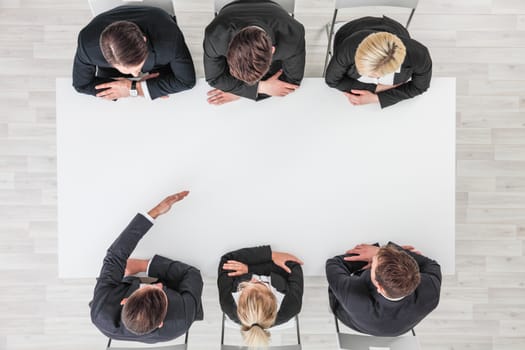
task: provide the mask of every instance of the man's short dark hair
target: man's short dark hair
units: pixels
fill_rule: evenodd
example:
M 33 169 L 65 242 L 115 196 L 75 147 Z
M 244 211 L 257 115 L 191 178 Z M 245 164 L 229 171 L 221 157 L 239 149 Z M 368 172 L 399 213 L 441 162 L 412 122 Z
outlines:
M 393 298 L 400 298 L 411 294 L 416 289 L 420 282 L 420 273 L 418 264 L 410 255 L 405 252 L 389 246 L 379 248 L 377 255 L 377 263 L 375 271 L 375 277 L 377 282 L 385 291 L 388 297 Z
M 149 288 L 145 289 L 140 289 L 131 294 L 131 295 L 127 300 L 122 310 L 121 319 L 124 325 L 128 330 L 136 335 L 144 335 L 149 333 L 156 329 L 165 319 L 167 312 L 167 299 L 163 290 L 156 288 Z
M 271 39 L 265 31 L 257 27 L 250 26 L 241 30 L 234 36 L 229 44 L 227 54 L 227 58 L 230 74 L 234 77 L 250 85 L 254 85 L 268 72 L 272 59 L 272 43 Z
M 104 57 L 111 65 L 121 65 L 127 67 L 140 65 L 146 58 L 148 54 L 148 49 L 147 44 L 144 39 L 144 35 L 140 29 L 135 23 L 127 21 L 118 21 L 107 26 L 101 34 L 99 44 Z

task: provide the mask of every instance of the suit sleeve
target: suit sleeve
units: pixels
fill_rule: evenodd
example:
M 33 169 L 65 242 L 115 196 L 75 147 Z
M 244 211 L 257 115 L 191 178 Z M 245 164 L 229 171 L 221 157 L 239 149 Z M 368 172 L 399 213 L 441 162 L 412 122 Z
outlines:
M 95 287 L 92 305 L 92 312 L 96 313 L 99 308 L 99 304 L 103 303 L 104 296 L 115 287 L 120 284 L 124 275 L 127 260 L 140 240 L 147 232 L 153 224 L 143 216 L 138 213 L 126 228 L 113 243 L 107 251 L 107 253 L 103 261 L 103 265 Z
M 157 78 L 146 80 L 150 96 L 153 99 L 193 88 L 196 82 L 196 78 L 194 66 L 191 55 L 185 42 L 182 32 L 177 28 L 178 32 L 175 39 L 175 45 L 172 52 L 168 53 L 173 56 L 173 57 L 169 64 L 168 69 L 162 70 Z
M 204 42 L 204 56 L 203 60 L 206 80 L 210 86 L 223 91 L 254 100 L 257 100 L 258 83 L 252 86 L 249 85 L 233 77 L 229 72 L 229 68 L 225 56 L 217 52 L 213 42 L 216 38 L 213 32 L 206 30 Z
M 96 65 L 92 64 L 90 59 L 83 45 L 81 35 L 79 35 L 77 49 L 74 60 L 73 67 L 73 86 L 77 92 L 95 96 L 99 92 L 104 90 L 95 90 L 96 85 L 112 81 L 110 78 L 96 78 Z
M 301 24 L 301 30 L 298 34 L 297 41 L 298 39 L 298 44 L 291 56 L 282 62 L 283 73 L 280 79 L 289 83 L 299 85 L 304 77 L 305 63 L 305 35 L 304 28 Z
M 283 300 L 276 320 L 276 324 L 284 323 L 292 318 L 300 312 L 302 307 L 302 300 L 304 287 L 303 274 L 302 268 L 300 264 L 293 262 L 287 262 L 286 265 L 291 269 L 291 273 L 287 274 L 288 290 Z
M 200 271 L 194 267 L 181 262 L 172 260 L 155 254 L 152 260 L 149 269 L 149 276 L 158 278 L 169 288 L 178 292 L 183 300 L 185 306 L 184 311 L 189 325 L 195 320 L 202 318 L 202 306 L 201 299 L 203 287 L 203 282 Z
M 382 108 L 390 106 L 400 101 L 414 97 L 421 94 L 427 90 L 430 84 L 432 73 L 432 61 L 427 48 L 420 44 L 418 44 L 412 51 L 413 57 L 411 57 L 412 64 L 414 65 L 414 71 L 410 81 L 392 89 L 380 92 L 378 94 L 379 101 Z
M 326 265 L 326 274 L 329 286 L 330 289 L 338 301 L 340 305 L 344 305 L 345 307 L 356 306 L 361 306 L 365 304 L 361 300 L 360 296 L 366 297 L 368 294 L 367 285 L 361 282 L 359 276 L 352 276 L 344 261 L 344 254 L 327 260 Z
M 228 277 L 229 270 L 225 270 L 221 267 L 229 260 L 234 260 L 242 262 L 246 264 L 250 267 L 252 265 L 258 265 L 266 263 L 271 260 L 271 250 L 270 246 L 260 246 L 262 247 L 245 248 L 230 252 L 222 256 L 218 268 L 218 278 L 217 282 L 218 286 L 221 309 L 231 319 L 236 322 L 240 323 L 237 315 L 235 302 L 233 298 L 232 293 L 236 291 L 234 285 L 234 278 L 229 276 Z M 251 270 L 250 273 L 254 273 Z
M 355 79 L 348 76 L 347 73 L 351 67 L 355 66 L 355 59 L 354 61 L 355 52 L 347 47 L 346 42 L 343 42 L 343 47 L 335 50 L 335 53 L 330 62 L 327 68 L 325 80 L 328 86 L 332 87 L 344 92 L 349 92 L 353 89 L 370 91 L 375 93 L 376 85 L 372 84 L 363 83 Z

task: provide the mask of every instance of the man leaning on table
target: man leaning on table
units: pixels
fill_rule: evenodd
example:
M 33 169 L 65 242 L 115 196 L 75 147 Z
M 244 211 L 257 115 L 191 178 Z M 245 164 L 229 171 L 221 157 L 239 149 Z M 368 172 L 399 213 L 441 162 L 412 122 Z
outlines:
M 146 214 L 138 214 L 110 246 L 104 259 L 103 265 L 95 287 L 93 299 L 91 303 L 91 320 L 102 333 L 112 339 L 136 341 L 151 343 L 172 340 L 184 334 L 195 320 L 202 320 L 203 316 L 201 299 L 203 283 L 199 270 L 187 264 L 157 255 L 148 260 L 128 259 L 140 240 L 152 226 L 157 217 L 168 212 L 174 204 L 188 195 L 186 190 L 166 198 Z M 158 279 L 155 284 L 143 284 L 139 278 L 132 275 L 145 271 L 148 276 Z
M 195 85 L 196 80 L 193 62 L 182 33 L 176 23 L 176 19 L 160 8 L 144 6 L 121 6 L 97 15 L 78 35 L 78 45 L 73 67 L 73 86 L 79 92 L 111 100 L 127 97 L 143 96 L 149 99 L 166 98 L 171 94 L 190 89 Z
M 204 65 L 206 81 L 215 89 L 208 92 L 208 103 L 216 105 L 227 103 L 243 97 L 254 100 L 258 100 L 271 96 L 285 96 L 296 90 L 304 76 L 305 58 L 305 33 L 303 25 L 290 16 L 281 6 L 274 2 L 266 0 L 239 0 L 224 6 L 213 21 L 205 28 L 204 49 Z
M 347 326 L 357 331 L 376 336 L 396 336 L 401 335 L 409 331 L 434 309 L 439 304 L 441 281 L 441 274 L 440 265 L 435 261 L 424 256 L 411 246 L 399 246 L 391 242 L 387 246 L 381 247 L 377 245 L 361 244 L 346 252 L 347 254 L 328 259 L 326 263 L 326 273 L 328 281 L 330 306 L 335 316 Z

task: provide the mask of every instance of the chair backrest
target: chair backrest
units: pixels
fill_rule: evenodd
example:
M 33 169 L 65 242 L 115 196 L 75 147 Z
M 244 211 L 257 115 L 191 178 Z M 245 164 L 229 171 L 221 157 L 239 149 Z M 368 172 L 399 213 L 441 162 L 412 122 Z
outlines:
M 300 350 L 302 349 L 300 337 L 299 322 L 298 316 L 297 315 L 285 323 L 280 325 L 271 327 L 269 330 L 272 331 L 279 330 L 283 330 L 295 328 L 296 332 L 297 340 L 297 344 L 290 345 L 272 346 L 268 347 L 268 349 L 275 350 Z M 252 349 L 245 346 L 232 345 L 228 345 L 224 344 L 225 332 L 225 328 L 240 330 L 241 326 L 230 319 L 227 315 L 223 313 L 221 331 L 221 350 L 248 350 Z
M 295 0 L 271 0 L 276 3 L 277 3 L 290 14 L 292 15 L 294 14 L 295 6 Z M 215 0 L 214 3 L 214 14 L 218 14 L 221 9 L 226 5 L 236 0 Z
M 414 9 L 417 7 L 419 0 L 335 0 L 335 9 L 340 9 L 358 7 L 388 6 L 391 7 L 400 7 Z
M 137 342 L 127 341 L 116 341 L 118 346 L 112 346 L 116 342 L 109 338 L 107 343 L 106 350 L 135 350 L 139 349 L 146 350 L 187 350 L 189 331 L 185 332 L 184 343 L 173 343 L 174 340 L 168 341 L 166 345 L 145 345 L 141 347 L 136 346 Z
M 270 346 L 266 349 L 271 350 L 300 350 L 302 349 L 300 344 L 296 344 L 294 345 L 288 345 L 274 346 Z M 246 346 L 225 345 L 221 345 L 221 350 L 251 350 L 254 348 L 250 348 Z
M 93 16 L 96 16 L 101 13 L 122 5 L 137 6 L 148 6 L 157 7 L 162 9 L 168 13 L 173 16 L 175 15 L 175 0 L 88 0 L 91 11 Z
M 419 342 L 416 336 L 383 337 L 379 337 L 364 335 L 338 333 L 339 345 L 340 349 L 363 350 L 379 349 L 384 350 L 420 350 Z
M 339 348 L 339 349 L 350 350 L 374 350 L 378 349 L 385 350 L 421 350 L 418 339 L 413 329 L 411 331 L 411 335 L 407 335 L 395 337 L 379 337 L 361 334 L 357 334 L 341 333 L 338 318 L 334 315 L 335 325 Z

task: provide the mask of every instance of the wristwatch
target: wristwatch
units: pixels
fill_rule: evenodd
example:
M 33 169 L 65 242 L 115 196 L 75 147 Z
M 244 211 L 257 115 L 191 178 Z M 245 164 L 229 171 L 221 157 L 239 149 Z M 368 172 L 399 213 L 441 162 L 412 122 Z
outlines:
M 136 97 L 138 96 L 138 92 L 136 88 L 136 83 L 137 83 L 136 81 L 132 81 L 131 87 L 129 91 L 131 97 Z

